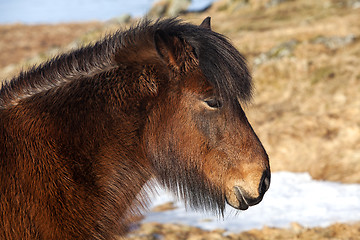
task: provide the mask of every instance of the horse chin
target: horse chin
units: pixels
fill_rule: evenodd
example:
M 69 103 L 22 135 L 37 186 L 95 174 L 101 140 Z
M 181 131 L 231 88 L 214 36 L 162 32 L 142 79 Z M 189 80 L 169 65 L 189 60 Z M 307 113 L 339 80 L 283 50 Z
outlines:
M 226 200 L 228 204 L 237 209 L 242 210 L 246 210 L 251 206 L 253 206 L 261 202 L 263 198 L 263 195 L 259 195 L 258 197 L 254 198 L 249 196 L 249 194 L 239 186 L 234 186 L 233 189 L 226 194 Z
M 240 188 L 236 187 L 234 187 L 234 191 L 229 192 L 231 193 L 226 194 L 226 202 L 231 206 L 236 209 L 243 210 L 247 210 L 249 207 L 249 205 L 243 195 Z

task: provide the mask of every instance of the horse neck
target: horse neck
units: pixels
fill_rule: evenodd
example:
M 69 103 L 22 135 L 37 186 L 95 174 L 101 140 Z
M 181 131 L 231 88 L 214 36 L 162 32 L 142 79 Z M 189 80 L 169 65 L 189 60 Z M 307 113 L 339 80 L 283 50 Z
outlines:
M 122 225 L 126 225 L 127 217 L 136 213 L 137 207 L 142 205 L 141 200 L 136 199 L 139 193 L 152 174 L 151 166 L 147 159 L 142 143 L 142 130 L 145 124 L 147 114 L 146 109 L 140 104 L 145 101 L 146 96 L 140 91 L 139 82 L 137 81 L 137 73 L 128 69 L 118 68 L 113 70 L 88 79 L 83 79 L 89 83 L 84 91 L 86 96 L 83 104 L 91 109 L 85 111 L 84 119 L 81 123 L 74 121 L 73 124 L 77 124 L 80 129 L 86 129 L 83 135 L 81 143 L 70 142 L 70 144 L 79 146 L 79 149 L 90 149 L 89 155 L 97 151 L 97 163 L 99 167 L 95 170 L 99 180 L 98 184 L 104 188 L 106 195 L 106 204 L 104 204 L 104 212 L 115 212 L 112 221 L 116 222 L 116 218 Z M 76 109 L 73 114 L 78 116 L 80 109 Z M 86 141 L 87 143 L 85 147 L 80 146 Z M 90 102 L 87 105 L 86 100 Z M 77 84 L 81 85 L 81 81 Z
M 90 77 L 82 77 L 39 93 L 31 95 L 14 105 L 0 111 L 1 115 L 9 119 L 7 128 L 15 136 L 19 136 L 24 139 L 18 141 L 27 142 L 39 141 L 38 145 L 46 146 L 55 143 L 57 148 L 63 148 L 67 150 L 62 153 L 65 159 L 75 159 L 80 165 L 94 157 L 99 165 L 110 166 L 116 166 L 121 165 L 134 168 L 126 173 L 130 177 L 123 180 L 134 179 L 144 175 L 142 181 L 146 182 L 147 164 L 140 141 L 142 129 L 146 120 L 146 111 L 140 104 L 145 100 L 135 80 L 136 74 L 128 70 L 119 67 Z M 125 184 L 131 184 L 131 181 Z
M 124 218 L 135 209 L 136 205 L 142 205 L 136 199 L 143 186 L 149 179 L 151 175 L 151 169 L 145 156 L 144 149 L 141 145 L 141 130 L 146 119 L 146 113 L 139 103 L 143 102 L 143 97 L 139 90 L 138 84 L 132 82 L 136 76 L 133 72 L 118 68 L 92 77 L 84 77 L 50 89 L 46 92 L 37 94 L 21 101 L 17 105 L 1 110 L 0 115 L 9 120 L 3 128 L 25 149 L 31 150 L 32 158 L 42 160 L 37 169 L 41 168 L 41 173 L 52 172 L 52 166 L 65 166 L 78 174 L 76 181 L 99 187 L 102 196 L 105 200 L 102 213 L 114 213 L 109 220 L 121 225 L 126 225 Z M 33 147 L 41 148 L 41 152 Z M 35 170 L 29 167 L 27 171 Z M 35 171 L 33 175 L 39 175 Z

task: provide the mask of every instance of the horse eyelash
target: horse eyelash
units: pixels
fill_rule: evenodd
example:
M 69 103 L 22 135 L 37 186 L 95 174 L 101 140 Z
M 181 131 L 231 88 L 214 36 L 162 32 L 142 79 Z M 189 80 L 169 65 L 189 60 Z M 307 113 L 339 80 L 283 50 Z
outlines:
M 222 102 L 219 100 L 215 98 L 210 98 L 212 99 L 207 99 L 203 101 L 210 107 L 215 109 L 223 107 L 222 106 Z

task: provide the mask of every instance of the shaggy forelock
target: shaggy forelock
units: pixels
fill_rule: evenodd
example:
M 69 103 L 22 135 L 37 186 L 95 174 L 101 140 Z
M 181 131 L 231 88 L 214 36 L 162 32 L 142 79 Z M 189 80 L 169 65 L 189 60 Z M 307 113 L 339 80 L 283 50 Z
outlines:
M 216 89 L 220 96 L 228 100 L 240 100 L 245 102 L 251 99 L 252 93 L 252 79 L 246 64 L 245 58 L 239 53 L 226 37 L 209 29 L 194 25 L 182 22 L 176 19 L 170 19 L 156 22 L 153 27 L 156 29 L 160 29 L 166 32 L 170 35 L 176 36 L 181 38 L 188 42 L 194 49 L 199 61 L 200 68 L 207 79 L 213 86 Z

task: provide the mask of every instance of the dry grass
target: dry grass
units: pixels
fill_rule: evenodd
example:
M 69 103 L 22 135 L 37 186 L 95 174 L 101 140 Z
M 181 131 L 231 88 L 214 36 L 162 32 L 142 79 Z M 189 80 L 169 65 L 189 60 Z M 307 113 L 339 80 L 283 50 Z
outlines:
M 84 23 L 55 24 L 47 25 L 30 25 L 18 24 L 0 25 L 0 47 L 1 51 L 0 60 L 0 81 L 4 79 L 8 79 L 15 75 L 23 69 L 27 69 L 35 64 L 38 64 L 62 52 L 68 51 L 97 40 L 106 35 L 117 30 L 119 25 L 109 23 L 107 24 L 96 22 L 88 22 Z
M 290 228 L 284 229 L 265 227 L 260 230 L 252 230 L 236 234 L 234 233 L 228 233 L 221 229 L 210 231 L 202 230 L 195 227 L 173 224 L 144 223 L 136 230 L 130 233 L 125 240 L 153 240 L 157 239 L 168 240 L 206 240 L 210 239 L 215 240 L 338 240 L 342 239 L 351 240 L 360 240 L 360 223 L 348 224 L 335 224 L 325 228 L 315 227 L 317 228 L 306 228 L 296 223 L 293 223 Z
M 11 64 L 15 64 L 24 59 L 28 59 L 36 56 L 40 53 L 61 47 L 72 42 L 76 38 L 80 37 L 93 28 L 102 24 L 97 23 L 70 24 L 64 25 L 65 24 L 49 25 L 25 25 L 21 24 L 5 25 L 0 25 L 0 47 L 1 51 L 0 64 L 0 68 L 3 68 Z

